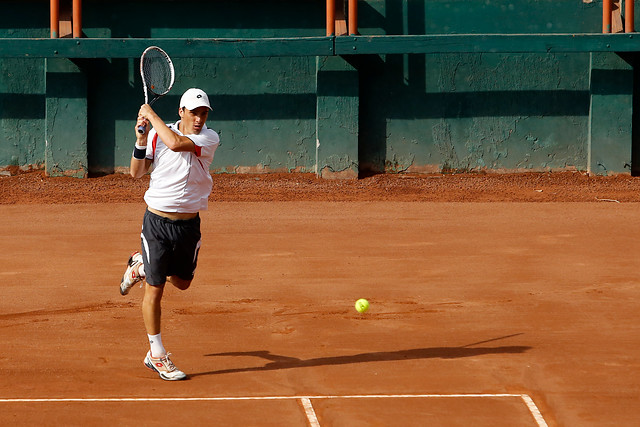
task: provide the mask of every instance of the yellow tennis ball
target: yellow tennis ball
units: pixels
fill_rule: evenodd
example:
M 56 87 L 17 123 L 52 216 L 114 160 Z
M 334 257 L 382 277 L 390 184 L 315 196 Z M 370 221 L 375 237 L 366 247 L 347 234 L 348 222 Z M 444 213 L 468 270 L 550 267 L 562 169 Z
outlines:
M 368 310 L 370 306 L 369 302 L 366 299 L 363 298 L 359 299 L 355 302 L 355 309 L 360 313 L 364 313 Z

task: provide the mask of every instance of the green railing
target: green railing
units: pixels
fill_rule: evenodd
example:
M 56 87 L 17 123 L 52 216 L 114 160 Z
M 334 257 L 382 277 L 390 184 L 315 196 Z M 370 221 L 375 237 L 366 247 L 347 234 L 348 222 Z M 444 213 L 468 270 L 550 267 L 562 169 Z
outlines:
M 454 52 L 461 53 L 489 52 L 494 53 L 556 53 L 601 52 L 640 52 L 640 37 L 632 33 L 613 34 L 508 34 L 407 35 L 279 38 L 256 38 L 252 39 L 232 38 L 165 38 L 142 39 L 86 38 L 81 39 L 65 38 L 54 39 L 8 38 L 0 39 L 0 58 L 137 58 L 145 48 L 152 44 L 162 47 L 173 57 L 192 57 L 205 58 L 226 57 L 230 58 L 284 56 L 335 56 L 367 54 L 409 54 Z

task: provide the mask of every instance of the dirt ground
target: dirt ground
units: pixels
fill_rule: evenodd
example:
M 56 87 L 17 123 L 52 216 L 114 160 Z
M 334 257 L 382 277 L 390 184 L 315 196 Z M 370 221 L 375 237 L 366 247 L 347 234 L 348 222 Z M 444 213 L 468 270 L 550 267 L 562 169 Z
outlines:
M 589 176 L 580 172 L 555 173 L 489 174 L 445 174 L 429 175 L 391 174 L 377 175 L 357 180 L 331 180 L 316 178 L 315 174 L 213 174 L 214 189 L 210 198 L 211 202 L 234 201 L 353 201 L 466 202 L 595 202 L 612 200 L 622 202 L 640 202 L 640 179 L 627 175 L 603 176 Z M 9 176 L 0 176 L 0 204 L 65 203 L 106 203 L 139 201 L 148 185 L 148 177 L 135 181 L 126 175 L 118 174 L 86 179 L 66 178 L 48 178 L 40 171 Z
M 86 179 L 52 178 L 34 172 L 0 178 L 0 283 L 4 291 L 0 303 L 0 424 L 27 425 L 198 425 L 307 426 L 462 426 L 610 426 L 635 425 L 640 417 L 640 325 L 638 273 L 639 262 L 640 179 L 627 176 L 591 177 L 578 173 L 455 175 L 378 175 L 356 181 L 326 181 L 307 175 L 215 175 L 209 211 L 202 213 L 203 244 L 195 281 L 187 292 L 167 287 L 163 308 L 163 339 L 177 366 L 189 375 L 189 381 L 163 382 L 141 365 L 148 346 L 140 314 L 141 289 L 136 288 L 125 298 L 116 290 L 129 252 L 137 249 L 147 181 L 116 175 Z M 371 311 L 359 315 L 352 306 L 361 296 L 371 301 Z M 530 396 L 543 417 L 539 420 L 520 396 Z M 315 419 L 309 415 L 306 403 L 312 404 Z

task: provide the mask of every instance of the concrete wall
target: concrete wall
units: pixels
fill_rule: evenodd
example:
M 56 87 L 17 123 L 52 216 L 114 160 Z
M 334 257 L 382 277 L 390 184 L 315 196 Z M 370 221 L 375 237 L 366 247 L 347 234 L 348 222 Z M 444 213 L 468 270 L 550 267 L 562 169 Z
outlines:
M 614 53 L 499 53 L 480 52 L 435 54 L 266 57 L 236 58 L 175 58 L 177 77 L 173 91 L 154 106 L 167 122 L 176 118 L 178 98 L 185 89 L 197 85 L 209 93 L 214 108 L 209 125 L 220 133 L 222 142 L 211 169 L 216 172 L 291 171 L 323 173 L 327 176 L 350 177 L 370 173 L 411 171 L 420 172 L 486 170 L 583 170 L 598 173 L 630 172 L 632 156 L 633 94 L 634 69 Z M 137 110 L 144 98 L 135 58 L 104 58 L 73 60 L 19 59 L 2 57 L 2 38 L 49 37 L 48 1 L 0 1 L 5 12 L 0 18 L 0 166 L 46 166 L 49 172 L 78 176 L 126 170 L 133 145 L 133 126 Z M 325 6 L 322 0 L 258 1 L 233 0 L 210 2 L 174 1 L 83 1 L 83 33 L 90 38 L 117 38 L 316 37 L 325 35 Z M 359 30 L 362 35 L 521 33 L 600 33 L 601 2 L 517 0 L 510 1 L 464 0 L 432 1 L 413 0 L 360 0 L 359 5 Z M 78 121 L 86 124 L 84 133 L 66 126 Z

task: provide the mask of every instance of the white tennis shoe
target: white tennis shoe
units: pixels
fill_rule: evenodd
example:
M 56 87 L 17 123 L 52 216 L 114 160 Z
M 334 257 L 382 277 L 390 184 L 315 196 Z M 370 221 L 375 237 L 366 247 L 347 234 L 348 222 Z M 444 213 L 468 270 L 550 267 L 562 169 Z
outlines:
M 130 257 L 127 263 L 127 267 L 122 279 L 120 286 L 120 292 L 122 296 L 127 295 L 132 287 L 137 283 L 142 281 L 143 277 L 139 275 L 139 268 L 143 263 L 142 254 L 136 251 Z
M 159 374 L 161 379 L 171 381 L 182 380 L 187 377 L 185 373 L 177 369 L 169 357 L 171 353 L 167 353 L 165 356 L 158 358 L 152 357 L 150 350 L 144 359 L 144 363 L 147 368 Z

